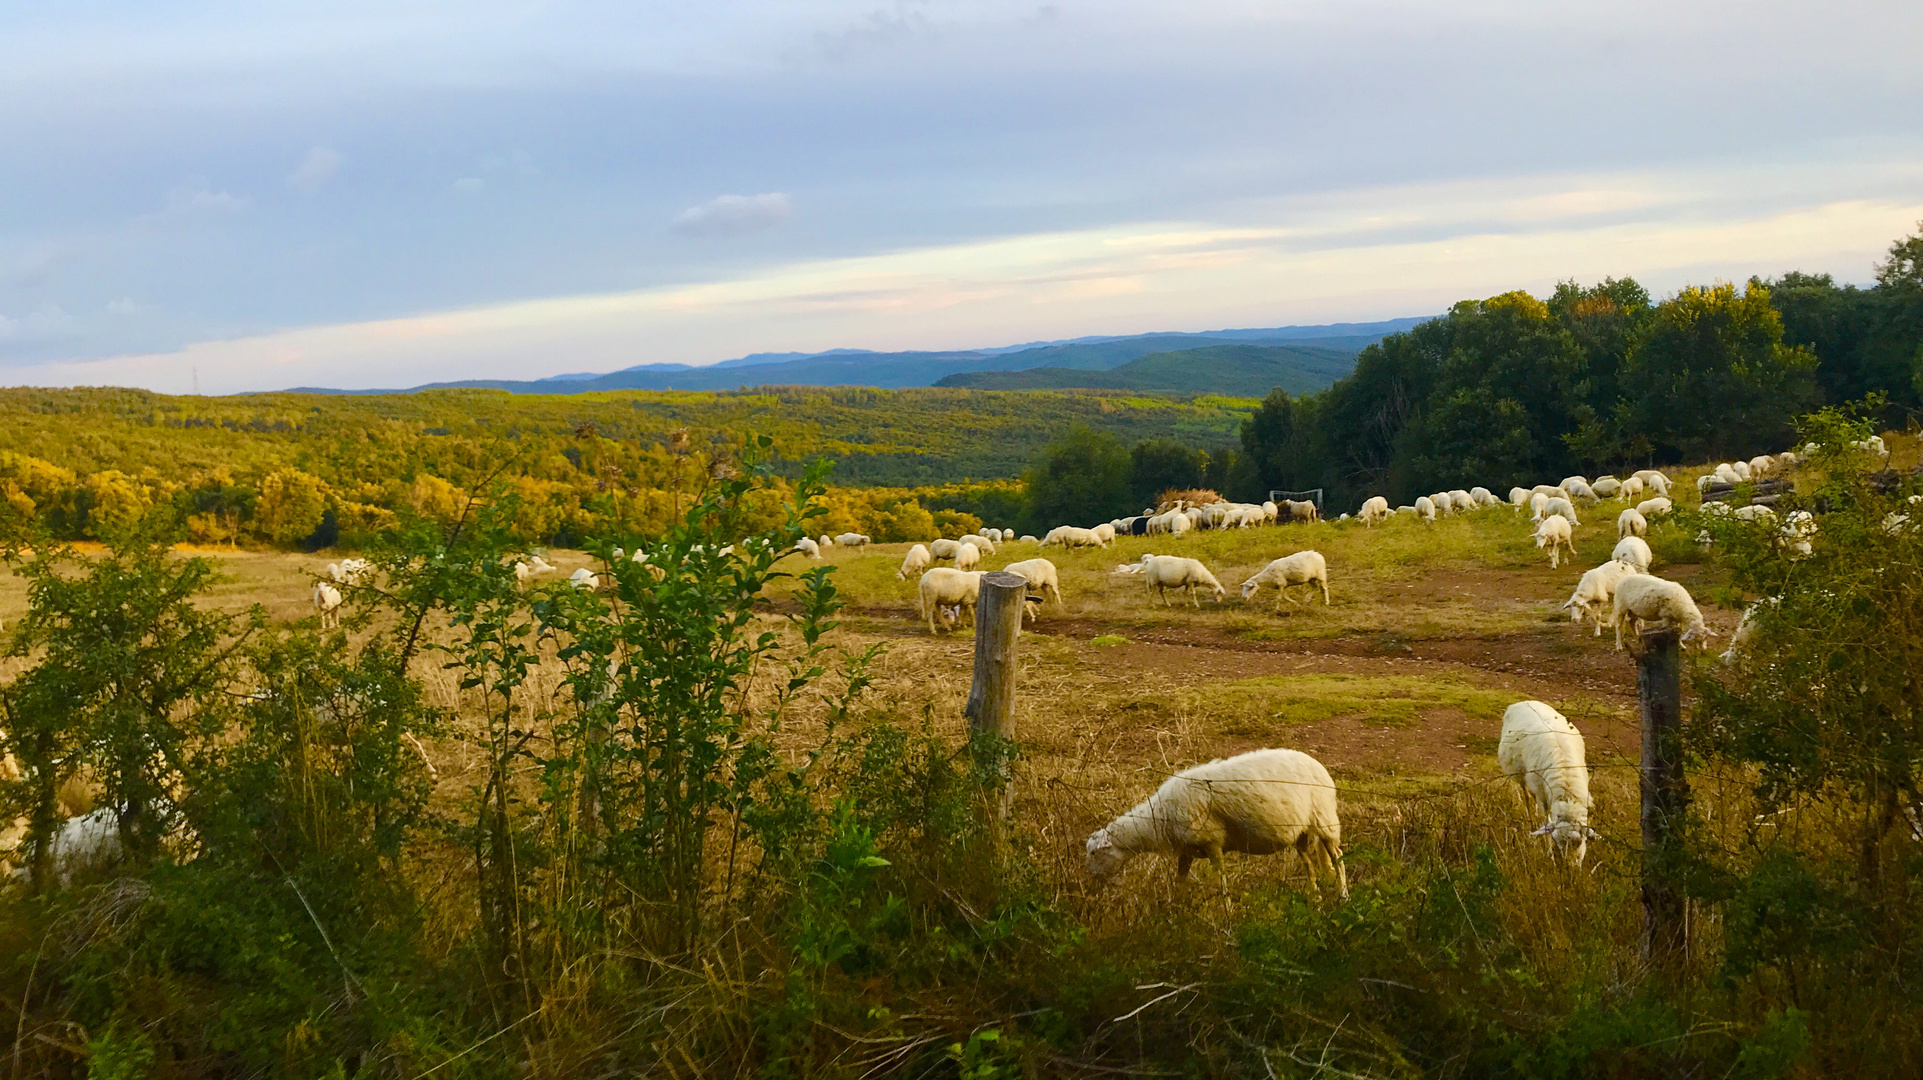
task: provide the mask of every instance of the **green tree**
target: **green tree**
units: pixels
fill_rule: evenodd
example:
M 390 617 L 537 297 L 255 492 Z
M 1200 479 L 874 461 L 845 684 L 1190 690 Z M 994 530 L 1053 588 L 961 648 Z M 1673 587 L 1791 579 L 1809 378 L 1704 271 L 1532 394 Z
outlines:
M 1187 490 L 1202 486 L 1209 459 L 1208 453 L 1194 449 L 1175 439 L 1160 438 L 1140 441 L 1130 450 L 1131 468 L 1131 488 L 1136 506 L 1154 506 L 1158 494 L 1167 490 Z
M 1132 463 L 1128 450 L 1114 435 L 1077 425 L 1058 441 L 1051 443 L 1024 476 L 1029 496 L 1028 529 L 1039 534 L 1057 525 L 1074 524 L 1086 527 L 1134 512 L 1131 478 Z
M 1668 459 L 1696 461 L 1770 451 L 1791 443 L 1795 418 L 1808 410 L 1815 398 L 1816 357 L 1807 350 L 1783 345 L 1783 320 L 1771 304 L 1768 287 L 1753 281 L 1740 294 L 1733 284 L 1686 288 L 1659 306 L 1628 357 L 1623 381 L 1638 390 L 1629 400 L 1626 415 L 1631 432 L 1644 436 Z
M 281 543 L 293 543 L 310 536 L 321 523 L 328 505 L 327 487 L 320 478 L 297 469 L 288 468 L 274 471 L 263 478 L 256 506 L 256 517 L 261 531 L 268 539 Z

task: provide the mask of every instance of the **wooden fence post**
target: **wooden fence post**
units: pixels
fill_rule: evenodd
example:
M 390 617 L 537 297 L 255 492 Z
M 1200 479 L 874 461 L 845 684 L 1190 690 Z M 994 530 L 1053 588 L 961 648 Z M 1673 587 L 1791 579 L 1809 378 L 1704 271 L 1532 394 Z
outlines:
M 1013 713 L 1016 684 L 1015 648 L 1025 603 L 1026 578 L 1001 570 L 982 574 L 976 612 L 976 639 L 973 681 L 964 711 L 974 731 L 987 731 L 1010 741 L 1016 737 Z
M 1638 683 L 1641 717 L 1640 819 L 1642 838 L 1642 898 L 1644 913 L 1642 956 L 1654 964 L 1667 966 L 1685 952 L 1687 941 L 1684 899 L 1673 879 L 1679 853 L 1679 836 L 1689 800 L 1682 753 L 1679 636 L 1673 629 L 1641 634 Z

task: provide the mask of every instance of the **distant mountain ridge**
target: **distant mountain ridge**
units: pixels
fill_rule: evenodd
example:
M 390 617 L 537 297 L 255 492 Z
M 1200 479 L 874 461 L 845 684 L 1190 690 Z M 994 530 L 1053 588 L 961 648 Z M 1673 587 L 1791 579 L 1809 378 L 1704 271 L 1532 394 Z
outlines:
M 1121 389 L 1155 393 L 1196 394 L 1212 393 L 1235 397 L 1261 397 L 1277 386 L 1294 395 L 1322 390 L 1353 369 L 1356 351 L 1307 345 L 1271 345 L 1238 343 L 1153 353 L 1104 371 L 1045 366 L 1023 370 L 956 373 L 937 381 L 936 386 L 991 390 L 1063 389 Z
M 862 386 L 896 388 L 938 385 L 949 376 L 974 372 L 1004 372 L 1043 368 L 1063 370 L 1107 371 L 1148 356 L 1219 346 L 1286 346 L 1352 355 L 1384 336 L 1414 327 L 1429 317 L 1410 317 L 1379 322 L 1087 337 L 974 350 L 881 352 L 841 348 L 818 353 L 760 353 L 703 366 L 669 363 L 639 365 L 601 375 L 585 373 L 552 376 L 536 380 L 466 380 L 432 383 L 405 389 L 348 390 L 302 387 L 289 392 L 340 394 L 389 394 L 441 388 L 495 388 L 517 393 L 568 394 L 612 390 L 718 390 L 767 385 Z M 1319 360 L 1310 365 L 1319 372 L 1328 366 Z

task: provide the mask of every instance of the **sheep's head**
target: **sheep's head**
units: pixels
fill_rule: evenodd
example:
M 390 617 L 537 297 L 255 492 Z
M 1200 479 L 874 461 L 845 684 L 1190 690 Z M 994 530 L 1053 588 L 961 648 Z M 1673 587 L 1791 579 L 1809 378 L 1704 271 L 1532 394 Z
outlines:
M 1253 596 L 1260 588 L 1260 581 L 1253 577 L 1243 583 L 1240 590 L 1242 598 L 1246 600 Z
M 1679 644 L 1686 645 L 1695 639 L 1702 639 L 1702 647 L 1706 649 L 1710 646 L 1707 639 L 1719 636 L 1699 620 L 1687 628 L 1679 639 Z
M 1579 865 L 1586 855 L 1586 844 L 1591 839 L 1600 839 L 1600 834 L 1585 823 L 1564 819 L 1558 819 L 1547 822 L 1534 831 L 1532 835 L 1548 836 L 1557 850 L 1565 854 L 1572 854 Z
M 1088 874 L 1099 882 L 1105 882 L 1114 876 L 1129 858 L 1128 854 L 1116 846 L 1108 830 L 1105 826 L 1090 836 L 1086 843 L 1086 867 Z

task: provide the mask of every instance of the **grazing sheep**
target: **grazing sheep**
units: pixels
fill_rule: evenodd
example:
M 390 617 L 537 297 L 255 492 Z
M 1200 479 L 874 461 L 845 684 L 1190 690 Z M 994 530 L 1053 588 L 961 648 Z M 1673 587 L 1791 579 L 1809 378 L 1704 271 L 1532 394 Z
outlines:
M 1414 512 L 1422 521 L 1435 522 L 1437 514 L 1437 508 L 1433 500 L 1425 496 L 1416 498 L 1414 505 Z
M 1761 522 L 1768 525 L 1773 525 L 1778 517 L 1775 512 L 1770 506 L 1759 504 L 1751 504 L 1736 509 L 1733 514 L 1737 519 L 1753 522 Z
M 1569 611 L 1571 620 L 1580 623 L 1586 617 L 1592 620 L 1595 626 L 1594 636 L 1599 636 L 1611 607 L 1615 587 L 1623 579 L 1640 571 L 1623 561 L 1613 559 L 1584 573 L 1571 596 L 1562 606 Z
M 1601 501 L 1590 485 L 1575 478 L 1571 478 L 1564 486 L 1567 496 L 1572 502 L 1580 500 L 1592 505 Z
M 1303 500 L 1286 500 L 1278 504 L 1278 519 L 1285 515 L 1292 522 L 1305 522 L 1312 523 L 1320 520 L 1319 509 L 1313 501 Z
M 1716 636 L 1706 626 L 1699 609 L 1685 588 L 1680 584 L 1646 574 L 1635 574 L 1627 577 L 1617 584 L 1613 600 L 1613 618 L 1618 649 L 1623 648 L 1626 628 L 1638 642 L 1640 633 L 1647 624 L 1659 624 L 1666 628 L 1683 627 L 1682 643 L 1687 644 L 1691 639 Z
M 1528 505 L 1532 520 L 1538 522 L 1547 515 L 1547 507 L 1550 497 L 1542 492 L 1532 492 L 1528 498 Z
M 1568 519 L 1559 514 L 1550 514 L 1539 524 L 1534 536 L 1538 548 L 1548 548 L 1552 570 L 1560 567 L 1560 549 L 1565 546 L 1569 549 L 1572 559 L 1576 555 L 1572 537 L 1573 531 Z
M 1226 598 L 1226 591 L 1212 573 L 1198 560 L 1176 556 L 1157 556 L 1145 556 L 1146 568 L 1144 572 L 1145 590 L 1153 589 L 1159 593 L 1165 605 L 1169 605 L 1166 593 L 1169 588 L 1179 588 L 1186 592 L 1196 608 L 1200 607 L 1199 599 L 1195 594 L 1196 587 L 1200 586 L 1214 590 L 1218 603 Z
M 919 543 L 913 545 L 906 554 L 897 575 L 899 580 L 906 580 L 912 575 L 917 575 L 931 565 L 933 558 L 928 547 Z
M 576 569 L 570 576 L 569 584 L 575 588 L 590 591 L 597 591 L 600 587 L 600 577 L 585 567 Z
M 1245 581 L 1241 587 L 1241 595 L 1246 602 L 1264 585 L 1275 585 L 1282 600 L 1297 603 L 1288 593 L 1288 588 L 1297 585 L 1319 585 L 1325 600 L 1325 606 L 1331 604 L 1326 559 L 1314 550 L 1304 550 L 1272 561 L 1262 570 Z
M 937 623 L 938 607 L 953 606 L 963 608 L 971 619 L 979 597 L 981 572 L 956 570 L 938 566 L 923 573 L 918 583 L 918 614 L 927 620 L 931 634 L 940 632 Z
M 1585 858 L 1587 840 L 1599 836 L 1588 824 L 1592 808 L 1584 742 L 1579 732 L 1561 713 L 1539 701 L 1522 701 L 1507 707 L 1496 757 L 1504 775 L 1516 780 L 1528 802 L 1545 814 L 1547 819 L 1532 835 L 1547 835 L 1558 858 L 1571 854 L 1579 867 Z
M 1396 508 L 1395 513 L 1399 516 L 1418 516 L 1418 511 L 1413 505 L 1403 505 Z
M 959 541 L 943 538 L 932 540 L 929 546 L 933 559 L 938 561 L 954 559 L 960 545 Z
M 1105 547 L 1114 540 L 1116 533 L 1114 526 L 1108 522 L 1095 526 L 1091 531 L 1101 540 L 1101 546 Z
M 1673 503 L 1666 497 L 1659 496 L 1639 502 L 1635 508 L 1646 519 L 1666 514 L 1672 509 Z
M 832 538 L 826 534 L 822 534 L 817 541 L 819 547 L 825 551 L 835 546 Z
M 1438 491 L 1428 496 L 1430 501 L 1440 515 L 1447 516 L 1454 512 L 1454 506 L 1452 498 L 1445 492 Z
M 317 582 L 311 598 L 312 604 L 320 619 L 321 628 L 339 627 L 339 613 L 343 603 L 342 593 L 333 585 L 326 582 Z
M 963 571 L 969 570 L 979 565 L 981 558 L 981 550 L 973 541 L 960 543 L 954 561 L 955 569 Z
M 960 537 L 958 543 L 973 543 L 979 550 L 981 554 L 994 554 L 996 549 L 994 542 L 985 536 L 977 534 L 968 534 Z
M 1558 486 L 1566 493 L 1570 493 L 1572 486 L 1578 486 L 1587 487 L 1589 482 L 1586 477 L 1579 475 L 1573 475 L 1563 479 Z
M 1039 543 L 1038 538 L 1031 534 L 1024 534 L 1019 538 L 1019 542 L 1024 543 Z
M 518 560 L 512 565 L 518 586 L 525 586 L 526 582 L 532 578 L 535 573 L 528 563 Z
M 850 532 L 841 534 L 835 537 L 835 544 L 858 548 L 866 545 L 871 542 L 871 538 L 863 534 Z
M 1030 596 L 1051 599 L 1058 604 L 1063 603 L 1058 571 L 1052 562 L 1044 558 L 1035 558 L 1009 564 L 1002 569 L 1006 572 L 1013 573 L 1024 578 L 1030 585 Z
M 1366 500 L 1357 514 L 1358 519 L 1362 520 L 1366 527 L 1372 528 L 1376 523 L 1387 520 L 1391 513 L 1387 500 L 1381 496 L 1373 496 Z
M 1536 485 L 1531 489 L 1533 493 L 1538 493 L 1550 497 L 1566 496 L 1566 492 L 1561 487 L 1552 485 L 1543 484 Z
M 554 572 L 556 568 L 539 554 L 530 556 L 529 564 L 532 571 L 537 574 Z
M 57 882 L 64 888 L 76 873 L 93 869 L 113 861 L 121 855 L 118 813 L 110 807 L 103 807 L 85 814 L 68 818 L 55 832 L 52 838 L 52 862 Z M 15 879 L 32 880 L 31 867 L 23 865 L 12 872 Z
M 1100 535 L 1092 530 L 1069 526 L 1058 526 L 1050 531 L 1040 542 L 1041 546 L 1061 545 L 1067 548 L 1086 547 L 1108 547 L 1107 543 L 1101 539 Z M 1178 519 L 1186 523 L 1186 518 L 1181 518 L 1178 514 Z
M 1660 496 L 1667 497 L 1670 484 L 1668 476 L 1660 471 L 1647 469 L 1637 471 L 1632 478 L 1639 481 L 1649 490 Z
M 1595 495 L 1602 499 L 1614 499 L 1620 494 L 1623 483 L 1612 476 L 1604 476 L 1597 479 L 1590 485 Z
M 1612 551 L 1612 559 L 1629 565 L 1639 573 L 1647 573 L 1653 561 L 1653 555 L 1647 542 L 1639 537 L 1632 536 L 1622 538 Z
M 1777 465 L 1776 459 L 1769 455 L 1759 455 L 1748 462 L 1749 471 L 1752 478 L 1759 479 L 1765 478 L 1776 471 Z
M 1568 498 L 1552 496 L 1545 503 L 1544 516 L 1559 514 L 1567 519 L 1572 527 L 1580 526 L 1581 522 L 1577 516 L 1572 502 Z
M 810 559 L 822 559 L 820 548 L 817 542 L 807 537 L 802 537 L 794 544 L 794 549 Z
M 1625 508 L 1617 517 L 1617 528 L 1619 537 L 1642 537 L 1647 535 L 1648 525 L 1647 520 L 1639 511 L 1633 508 Z
M 1533 493 L 1527 489 L 1517 486 L 1510 489 L 1508 500 L 1510 505 L 1519 511 L 1528 504 Z
M 1223 853 L 1272 854 L 1294 847 L 1310 866 L 1312 885 L 1319 894 L 1318 873 L 1333 870 L 1342 897 L 1348 896 L 1336 789 L 1326 769 L 1311 756 L 1292 750 L 1262 749 L 1182 770 L 1163 784 L 1154 794 L 1091 835 L 1085 844 L 1087 872 L 1098 881 L 1109 881 L 1131 857 L 1150 852 L 1176 857 L 1178 878 L 1186 878 L 1195 858 L 1209 858 L 1221 879 Z
M 1478 505 L 1474 497 L 1467 491 L 1460 489 L 1455 489 L 1446 493 L 1454 512 L 1463 513 L 1476 509 Z

